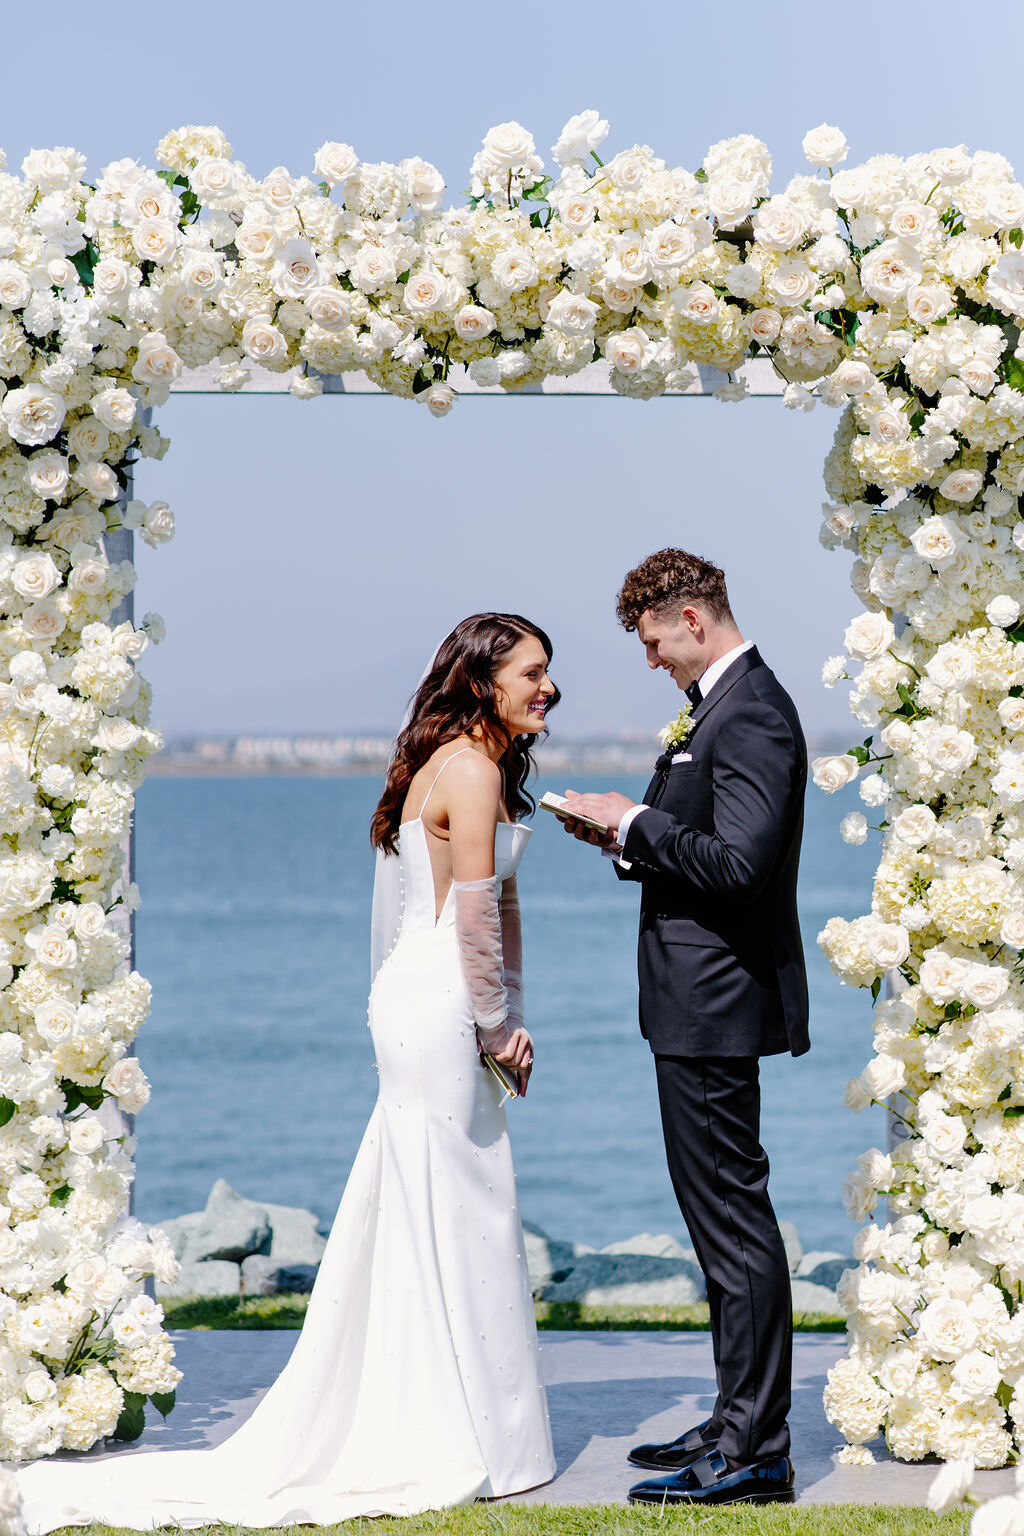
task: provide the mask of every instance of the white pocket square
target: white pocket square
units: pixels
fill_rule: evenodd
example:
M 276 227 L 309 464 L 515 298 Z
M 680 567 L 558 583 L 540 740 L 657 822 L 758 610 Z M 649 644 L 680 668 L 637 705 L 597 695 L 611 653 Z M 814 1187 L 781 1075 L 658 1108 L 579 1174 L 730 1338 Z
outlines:
M 671 764 L 673 765 L 692 761 L 692 754 L 685 752 L 681 752 L 674 755 L 671 759 Z

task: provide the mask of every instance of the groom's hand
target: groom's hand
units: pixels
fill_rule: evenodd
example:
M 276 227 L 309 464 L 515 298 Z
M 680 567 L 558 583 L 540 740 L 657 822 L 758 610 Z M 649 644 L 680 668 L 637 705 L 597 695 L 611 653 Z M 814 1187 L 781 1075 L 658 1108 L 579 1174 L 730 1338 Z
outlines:
M 626 811 L 636 804 L 623 795 L 613 792 L 601 794 L 580 794 L 567 788 L 566 797 L 570 809 L 577 809 L 580 815 L 601 822 L 610 829 L 607 833 L 602 834 L 569 818 L 562 823 L 568 831 L 579 840 L 606 848 L 618 848 L 617 832 L 619 824 Z

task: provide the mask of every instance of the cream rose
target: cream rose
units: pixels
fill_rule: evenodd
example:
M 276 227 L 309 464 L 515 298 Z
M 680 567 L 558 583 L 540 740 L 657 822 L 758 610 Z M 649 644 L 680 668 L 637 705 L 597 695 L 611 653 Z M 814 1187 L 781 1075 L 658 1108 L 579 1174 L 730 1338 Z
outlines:
M 874 371 L 865 363 L 847 359 L 840 363 L 830 376 L 832 382 L 849 395 L 859 395 L 870 389 L 876 383 Z
M 242 257 L 258 262 L 270 261 L 275 256 L 281 244 L 281 239 L 275 226 L 267 220 L 260 218 L 258 214 L 246 217 L 235 233 L 235 245 Z
M 600 118 L 596 110 L 590 109 L 572 117 L 566 122 L 552 151 L 553 159 L 561 166 L 580 163 L 596 151 L 607 136 L 609 129 L 608 121 Z
M 471 341 L 482 340 L 494 330 L 496 319 L 491 311 L 479 305 L 466 304 L 455 314 L 454 325 L 456 333 L 461 339 Z
M 909 317 L 919 325 L 928 326 L 943 318 L 953 306 L 953 298 L 948 289 L 935 285 L 914 284 L 907 292 L 907 309 Z
M 30 640 L 50 641 L 60 635 L 66 627 L 66 619 L 53 599 L 46 599 L 31 604 L 20 617 L 25 636 Z
M 267 316 L 256 316 L 247 320 L 243 328 L 242 343 L 246 355 L 263 365 L 278 363 L 287 357 L 288 343 L 286 338 Z
M 98 392 L 91 401 L 91 408 L 93 413 L 104 427 L 113 432 L 122 433 L 130 429 L 136 418 L 136 401 L 129 391 L 121 387 L 108 387 Z
M 148 1080 L 134 1057 L 126 1057 L 115 1064 L 105 1076 L 103 1086 L 118 1099 L 121 1109 L 128 1114 L 139 1112 L 149 1101 L 151 1089 Z
M 94 1154 L 104 1145 L 105 1135 L 100 1121 L 94 1115 L 72 1120 L 68 1128 L 68 1147 L 73 1154 L 88 1156 Z
M 151 503 L 144 514 L 140 531 L 141 537 L 153 547 L 169 542 L 173 538 L 175 530 L 175 521 L 173 512 L 166 502 L 157 500 Z
M 25 599 L 36 600 L 45 598 L 61 584 L 61 573 L 49 554 L 25 555 L 17 560 L 11 573 L 11 584 L 18 595 Z
M 508 246 L 497 253 L 492 266 L 492 275 L 495 281 L 504 292 L 510 294 L 521 292 L 537 281 L 539 275 L 537 265 L 529 251 L 520 246 Z
M 69 466 L 67 458 L 63 455 L 51 452 L 44 452 L 33 455 L 28 461 L 26 472 L 26 480 L 31 490 L 37 495 L 47 500 L 58 500 L 63 494 L 69 484 Z
M 807 231 L 807 219 L 802 209 L 782 194 L 769 199 L 758 208 L 753 218 L 753 226 L 757 242 L 768 249 L 780 251 L 791 250 L 799 246 Z
M 179 232 L 175 225 L 165 218 L 148 218 L 140 221 L 132 231 L 132 245 L 140 260 L 162 265 L 166 264 L 174 254 L 179 242 Z
M 403 300 L 404 306 L 409 313 L 417 317 L 429 315 L 444 307 L 447 296 L 447 282 L 441 273 L 433 270 L 426 270 L 411 274 L 405 286 Z
M 34 1024 L 39 1034 L 51 1045 L 56 1045 L 73 1037 L 76 1023 L 76 1010 L 72 1004 L 63 999 L 55 999 L 41 1004 L 35 1009 Z
M 317 151 L 314 160 L 314 167 L 318 176 L 332 187 L 349 180 L 355 173 L 359 163 L 358 156 L 351 145 L 327 140 Z
M 925 520 L 911 535 L 911 543 L 916 553 L 936 570 L 943 570 L 952 564 L 963 546 L 963 537 L 956 525 L 946 516 L 936 515 Z
M 894 837 L 907 848 L 917 850 L 926 845 L 934 835 L 938 823 L 934 813 L 928 805 L 917 804 L 909 807 L 897 815 L 892 824 Z
M 848 144 L 845 136 L 840 129 L 826 123 L 822 124 L 806 133 L 802 141 L 803 154 L 809 163 L 816 166 L 833 166 L 841 164 L 846 158 L 848 151 Z
M 882 611 L 869 611 L 855 617 L 845 631 L 844 644 L 847 651 L 851 656 L 863 661 L 869 661 L 885 654 L 895 640 L 895 630 L 891 621 Z
M 66 408 L 64 399 L 57 393 L 37 383 L 30 383 L 19 388 L 8 391 L 0 404 L 0 412 L 12 439 L 17 443 L 28 446 L 42 446 L 56 436 L 64 422 Z
M 981 489 L 985 479 L 980 471 L 962 468 L 951 471 L 942 481 L 939 487 L 939 494 L 947 499 L 962 503 L 973 501 Z
M 977 1330 L 965 1301 L 948 1298 L 940 1298 L 929 1303 L 917 1317 L 918 1329 L 916 1340 L 919 1347 L 938 1360 L 954 1361 L 966 1354 L 974 1347 L 977 1337 Z
M 315 288 L 303 298 L 311 321 L 325 330 L 335 332 L 343 329 L 349 322 L 351 314 L 351 304 L 347 294 L 339 288 L 324 285 Z
M 631 330 L 612 334 L 606 338 L 603 344 L 604 353 L 612 367 L 626 373 L 642 369 L 645 355 L 645 342 L 643 336 L 635 330 Z
M 150 332 L 142 337 L 138 345 L 137 357 L 131 376 L 138 382 L 145 385 L 168 386 L 181 375 L 183 364 L 162 332 Z
M 701 325 L 710 325 L 717 319 L 719 312 L 719 302 L 714 289 L 704 282 L 699 281 L 673 293 L 672 300 L 674 307 L 682 320 Z
M 833 793 L 849 784 L 858 776 L 859 765 L 856 759 L 848 753 L 843 755 L 819 757 L 812 762 L 812 778 L 815 785 L 827 793 Z
M 752 339 L 767 347 L 777 340 L 782 326 L 782 318 L 778 310 L 771 308 L 758 308 L 747 315 L 747 326 Z
M 943 1003 L 960 1000 L 966 972 L 965 962 L 949 955 L 940 949 L 931 949 L 924 956 L 919 973 L 920 984 L 926 994 L 936 1002 Z

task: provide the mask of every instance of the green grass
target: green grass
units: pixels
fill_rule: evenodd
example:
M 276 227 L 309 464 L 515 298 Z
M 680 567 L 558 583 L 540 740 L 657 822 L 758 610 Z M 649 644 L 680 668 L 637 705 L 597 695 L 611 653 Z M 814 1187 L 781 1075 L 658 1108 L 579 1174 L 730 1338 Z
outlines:
M 162 1302 L 168 1327 L 179 1329 L 296 1329 L 302 1326 L 308 1300 L 304 1294 L 268 1296 L 166 1299 Z M 538 1328 L 554 1330 L 681 1331 L 706 1331 L 710 1324 L 707 1304 L 675 1307 L 654 1306 L 642 1307 L 586 1306 L 579 1303 L 555 1303 L 535 1302 Z M 845 1332 L 845 1318 L 817 1313 L 798 1313 L 793 1323 L 800 1332 Z
M 700 1536 L 963 1536 L 967 1529 L 968 1515 L 958 1511 L 940 1518 L 916 1507 L 860 1505 L 736 1507 L 728 1510 L 670 1511 L 621 1506 L 478 1504 L 406 1518 L 361 1518 L 318 1529 L 344 1536 L 455 1536 L 634 1536 L 668 1530 Z M 214 1536 L 231 1536 L 245 1529 L 227 1524 L 200 1528 Z M 277 1532 L 308 1536 L 309 1525 L 278 1527 Z M 102 1536 L 112 1536 L 123 1528 L 92 1526 L 88 1529 Z M 68 1536 L 80 1536 L 81 1527 L 67 1528 Z

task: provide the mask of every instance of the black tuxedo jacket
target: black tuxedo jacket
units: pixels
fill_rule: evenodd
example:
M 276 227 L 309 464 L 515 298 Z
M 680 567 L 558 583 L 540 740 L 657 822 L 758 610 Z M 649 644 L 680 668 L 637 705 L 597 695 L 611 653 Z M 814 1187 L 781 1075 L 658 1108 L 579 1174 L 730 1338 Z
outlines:
M 680 763 L 663 754 L 643 800 L 651 808 L 636 816 L 628 827 L 623 854 L 632 867 L 615 866 L 620 878 L 640 880 L 642 893 L 638 955 L 641 1030 L 656 1054 L 689 1057 L 766 1055 L 788 1050 L 797 1056 L 809 1049 L 806 974 L 795 903 L 807 768 L 806 748 L 795 705 L 754 648 L 736 659 L 694 711 Z

